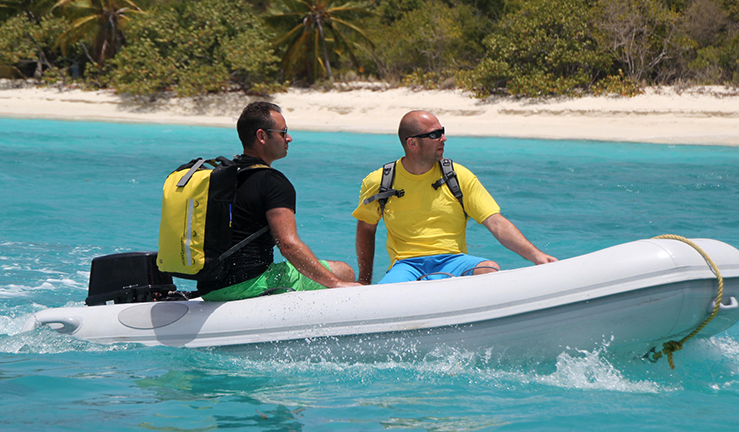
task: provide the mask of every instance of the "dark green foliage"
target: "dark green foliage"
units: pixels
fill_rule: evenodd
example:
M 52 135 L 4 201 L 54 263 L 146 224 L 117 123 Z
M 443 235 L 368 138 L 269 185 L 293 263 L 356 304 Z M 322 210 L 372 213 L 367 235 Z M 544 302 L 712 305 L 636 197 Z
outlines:
M 124 29 L 131 16 L 143 13 L 139 6 L 131 0 L 112 0 L 100 1 L 78 0 L 58 0 L 54 7 L 61 9 L 64 15 L 70 21 L 70 27 L 58 38 L 57 43 L 62 47 L 62 52 L 66 54 L 70 46 L 79 42 L 85 43 L 89 42 L 91 46 L 89 56 L 91 61 L 101 65 L 108 59 L 114 57 L 124 44 Z
M 68 28 L 68 24 L 62 19 L 49 16 L 42 18 L 37 22 L 31 19 L 25 14 L 19 14 L 9 19 L 0 25 L 0 64 L 12 66 L 24 75 L 41 78 L 45 70 L 52 69 L 70 64 L 70 60 L 62 57 L 59 49 L 55 47 L 55 42 Z
M 177 3 L 174 8 L 161 6 L 132 22 L 128 30 L 128 44 L 110 63 L 99 78 L 102 84 L 108 84 L 122 92 L 137 94 L 150 94 L 158 91 L 171 90 L 182 96 L 229 90 L 234 86 L 242 90 L 262 93 L 273 83 L 277 72 L 277 59 L 274 55 L 264 29 L 243 3 L 229 0 L 204 0 Z
M 731 21 L 735 22 L 739 22 L 739 0 L 720 0 L 721 6 L 722 4 L 722 9 L 726 11 Z
M 694 0 L 685 10 L 679 22 L 680 30 L 684 36 L 682 40 L 682 51 L 672 59 L 669 65 L 674 68 L 681 67 L 685 79 L 700 84 L 713 84 L 729 82 L 739 85 L 739 65 L 736 61 L 739 57 L 738 46 L 739 41 L 736 23 L 732 21 L 732 8 L 736 3 L 726 2 L 722 3 L 718 0 Z
M 282 63 L 283 71 L 287 77 L 306 81 L 312 83 L 324 77 L 333 80 L 332 64 L 343 63 L 351 63 L 356 69 L 360 68 L 355 52 L 358 47 L 363 45 L 374 49 L 374 44 L 361 28 L 354 24 L 359 16 L 371 14 L 363 3 L 341 0 L 275 0 L 265 19 L 276 27 L 281 35 L 274 45 L 283 48 Z
M 55 0 L 0 0 L 0 23 L 1 23 L 12 17 L 19 15 L 24 15 L 28 20 L 36 23 L 40 22 L 41 18 L 48 14 L 55 4 Z
M 637 82 L 652 77 L 658 65 L 671 57 L 679 45 L 680 34 L 677 27 L 679 15 L 671 10 L 660 0 L 600 0 L 593 10 L 594 32 L 601 47 L 612 55 L 624 70 L 629 78 Z
M 376 8 L 376 13 L 381 19 L 382 24 L 388 25 L 402 18 L 404 14 L 423 8 L 424 4 L 423 0 L 380 0 Z
M 362 4 L 349 0 L 105 0 L 0 0 L 0 63 L 6 76 L 19 74 L 48 82 L 68 82 L 82 76 L 94 87 L 108 87 L 134 94 L 154 94 L 165 90 L 187 95 L 236 90 L 265 95 L 283 89 L 287 78 L 303 84 L 319 83 L 323 80 L 365 78 L 423 88 L 466 88 L 481 97 L 496 94 L 530 96 L 597 94 L 635 94 L 641 86 L 656 84 L 739 84 L 739 0 L 363 0 Z M 146 13 L 134 12 L 137 6 Z
M 397 3 L 404 5 L 391 18 L 386 14 L 364 23 L 377 47 L 374 59 L 375 66 L 373 71 L 382 77 L 428 88 L 442 87 L 453 78 L 457 71 L 474 68 L 484 54 L 484 48 L 481 42 L 491 24 L 489 20 L 481 15 L 472 7 L 461 3 L 453 4 L 440 0 L 432 0 L 418 1 L 407 0 L 398 2 L 384 1 L 385 6 Z M 419 8 L 411 9 L 419 4 Z
M 727 80 L 735 86 L 739 86 L 739 34 L 735 34 L 723 48 L 719 58 L 719 63 L 724 69 L 724 73 L 727 77 Z
M 454 0 L 466 5 L 470 6 L 479 13 L 481 17 L 495 21 L 496 21 L 508 14 L 513 13 L 522 8 L 526 0 Z
M 468 88 L 480 96 L 492 94 L 504 94 L 534 96 L 573 94 L 586 90 L 600 77 L 605 76 L 612 63 L 612 59 L 600 51 L 590 32 L 588 24 L 588 8 L 583 0 L 565 0 L 554 2 L 546 0 L 533 0 L 525 3 L 520 10 L 502 19 L 495 27 L 492 34 L 485 40 L 487 56 L 472 73 L 465 76 L 464 82 Z
M 695 0 L 684 12 L 682 16 L 681 23 L 688 35 L 697 43 L 699 47 L 706 47 L 717 43 L 721 37 L 726 31 L 729 24 L 729 13 L 723 9 L 718 1 L 712 0 Z

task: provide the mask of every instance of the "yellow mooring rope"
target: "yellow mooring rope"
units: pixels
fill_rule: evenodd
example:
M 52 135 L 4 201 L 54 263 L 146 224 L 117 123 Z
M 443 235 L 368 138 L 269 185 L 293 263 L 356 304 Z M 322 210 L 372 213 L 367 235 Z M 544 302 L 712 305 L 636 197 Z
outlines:
M 717 295 L 712 313 L 692 332 L 679 341 L 672 340 L 663 343 L 663 349 L 655 353 L 652 359 L 654 362 L 666 354 L 670 367 L 674 370 L 675 366 L 673 360 L 673 353 L 678 350 L 682 349 L 684 343 L 696 335 L 718 314 L 722 300 L 724 282 L 717 265 L 713 261 L 701 248 L 691 241 L 681 236 L 667 234 L 654 237 L 654 239 L 669 239 L 681 241 L 689 245 L 699 252 L 712 269 L 713 273 L 717 276 L 718 284 Z

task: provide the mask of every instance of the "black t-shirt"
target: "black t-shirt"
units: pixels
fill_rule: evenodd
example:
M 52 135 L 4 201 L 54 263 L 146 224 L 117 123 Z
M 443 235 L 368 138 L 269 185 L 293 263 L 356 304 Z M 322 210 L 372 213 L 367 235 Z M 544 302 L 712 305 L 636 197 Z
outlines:
M 238 186 L 233 213 L 233 225 L 234 233 L 232 246 L 268 224 L 266 214 L 268 210 L 279 208 L 287 208 L 295 212 L 296 206 L 296 193 L 292 184 L 281 172 L 271 169 L 247 169 L 239 171 Z M 275 242 L 269 230 L 236 252 L 227 262 L 228 273 L 224 279 L 212 282 L 198 282 L 198 290 L 202 294 L 242 282 L 261 275 L 274 260 L 273 251 Z M 240 166 L 246 167 L 256 164 L 267 165 L 260 158 L 242 155 L 233 160 Z

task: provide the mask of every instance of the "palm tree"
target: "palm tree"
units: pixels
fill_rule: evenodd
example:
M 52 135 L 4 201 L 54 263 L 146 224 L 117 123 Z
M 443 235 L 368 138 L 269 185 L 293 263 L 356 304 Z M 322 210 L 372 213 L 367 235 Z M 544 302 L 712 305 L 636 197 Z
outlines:
M 339 5 L 333 5 L 343 0 L 279 0 L 274 3 L 271 12 L 267 17 L 268 21 L 286 26 L 289 30 L 275 42 L 276 46 L 288 44 L 282 62 L 284 71 L 289 75 L 293 74 L 297 65 L 303 60 L 308 67 L 312 62 L 312 71 L 308 70 L 310 76 L 316 80 L 322 68 L 329 79 L 333 79 L 329 53 L 329 43 L 332 51 L 338 53 L 341 48 L 345 48 L 356 67 L 358 63 L 354 51 L 355 44 L 347 39 L 344 32 L 348 31 L 359 36 L 362 41 L 373 47 L 373 43 L 360 28 L 348 21 L 359 13 L 364 14 L 370 13 L 362 3 L 346 2 Z M 331 40 L 326 37 L 327 32 L 333 37 Z
M 62 47 L 63 53 L 72 44 L 89 37 L 93 39 L 93 56 L 91 60 L 99 65 L 103 64 L 106 59 L 111 58 L 120 50 L 124 42 L 124 35 L 122 29 L 123 23 L 131 18 L 127 15 L 145 13 L 132 0 L 59 0 L 53 7 L 63 8 L 65 14 L 72 19 L 71 28 L 60 37 L 57 43 Z

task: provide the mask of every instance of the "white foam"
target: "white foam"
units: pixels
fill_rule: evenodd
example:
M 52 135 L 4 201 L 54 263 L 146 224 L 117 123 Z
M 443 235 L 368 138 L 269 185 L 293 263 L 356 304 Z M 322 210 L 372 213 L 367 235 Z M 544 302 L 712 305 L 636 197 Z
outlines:
M 55 284 L 60 284 L 73 287 L 82 287 L 86 288 L 83 284 L 79 282 L 69 278 L 64 278 L 62 279 L 47 279 L 47 283 Z
M 20 333 L 0 339 L 0 352 L 17 354 L 21 353 L 44 354 L 53 354 L 76 351 L 77 352 L 105 352 L 126 350 L 139 345 L 131 344 L 116 344 L 110 345 L 96 344 L 76 339 L 72 337 L 59 334 L 49 328 L 45 328 L 31 332 Z
M 60 272 L 57 270 L 45 269 L 47 268 L 33 269 L 27 268 L 26 270 L 34 271 L 37 272 L 45 274 L 52 274 L 59 275 L 57 274 L 62 274 L 64 273 Z
M 55 287 L 53 285 L 45 282 L 40 285 L 41 286 L 33 287 L 23 285 L 19 285 L 11 284 L 5 286 L 0 289 L 0 298 L 11 298 L 27 296 L 28 291 L 32 291 L 46 289 L 52 289 Z
M 722 354 L 738 362 L 739 364 L 739 341 L 736 340 L 725 334 L 720 336 L 715 336 L 702 342 L 709 348 L 713 348 Z
M 22 328 L 24 324 L 30 316 L 30 315 L 23 316 L 19 317 L 7 316 L 2 315 L 4 316 L 0 316 L 0 334 L 6 334 L 6 335 L 19 333 Z
M 581 356 L 572 356 L 566 352 L 559 355 L 556 364 L 556 371 L 551 374 L 536 377 L 536 381 L 544 384 L 574 389 L 589 390 L 606 390 L 635 393 L 657 393 L 668 389 L 656 383 L 645 380 L 632 380 L 626 377 L 607 359 L 600 354 L 605 350 L 598 349 L 591 352 L 580 351 Z

